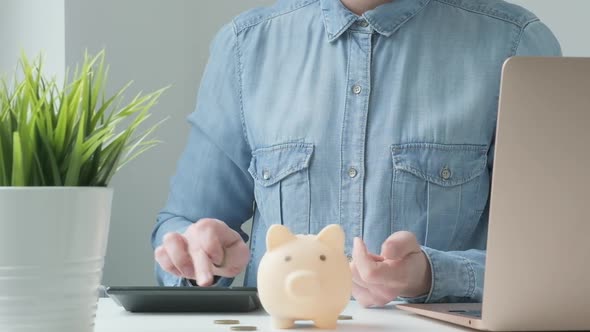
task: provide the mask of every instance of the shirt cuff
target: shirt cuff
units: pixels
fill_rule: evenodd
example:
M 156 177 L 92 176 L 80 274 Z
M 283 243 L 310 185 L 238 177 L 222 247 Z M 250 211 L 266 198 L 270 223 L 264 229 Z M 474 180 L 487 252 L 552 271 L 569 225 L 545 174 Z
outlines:
M 473 298 L 476 287 L 476 281 L 474 268 L 469 260 L 464 257 L 445 252 L 422 246 L 421 248 L 427 257 L 430 264 L 432 275 L 431 288 L 428 294 L 419 297 L 401 299 L 408 302 L 415 303 L 427 303 L 442 302 L 446 298 Z

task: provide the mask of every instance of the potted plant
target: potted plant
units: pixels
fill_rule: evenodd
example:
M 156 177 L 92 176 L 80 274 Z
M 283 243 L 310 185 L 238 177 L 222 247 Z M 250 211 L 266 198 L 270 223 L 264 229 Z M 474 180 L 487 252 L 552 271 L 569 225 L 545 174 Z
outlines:
M 92 331 L 108 237 L 113 189 L 108 186 L 113 175 L 128 162 L 158 142 L 147 139 L 160 123 L 143 130 L 138 129 L 150 116 L 149 111 L 157 102 L 164 89 L 144 95 L 140 94 L 127 103 L 122 102 L 123 94 L 129 84 L 108 97 L 105 91 L 108 70 L 105 66 L 104 51 L 93 57 L 86 54 L 83 63 L 69 79 L 67 72 L 63 85 L 44 77 L 41 57 L 31 63 L 23 53 L 19 61 L 21 70 L 10 83 L 3 79 L 0 88 L 0 331 L 46 331 L 73 332 Z

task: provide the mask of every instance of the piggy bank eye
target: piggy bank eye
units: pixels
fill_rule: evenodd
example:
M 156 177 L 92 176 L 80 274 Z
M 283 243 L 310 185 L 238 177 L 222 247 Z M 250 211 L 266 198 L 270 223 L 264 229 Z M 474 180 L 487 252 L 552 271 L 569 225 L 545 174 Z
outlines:
M 289 262 L 291 260 L 291 256 L 286 256 L 285 259 L 286 262 Z
M 320 255 L 320 259 L 321 261 L 325 261 L 326 260 L 326 256 L 324 255 Z

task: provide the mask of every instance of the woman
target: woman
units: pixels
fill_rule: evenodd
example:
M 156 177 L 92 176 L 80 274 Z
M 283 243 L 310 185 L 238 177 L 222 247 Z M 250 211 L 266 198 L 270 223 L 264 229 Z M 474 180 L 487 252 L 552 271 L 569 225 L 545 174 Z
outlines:
M 256 286 L 256 269 L 265 249 L 264 237 L 269 224 L 282 223 L 296 233 L 316 233 L 328 224 L 338 223 L 346 230 L 346 252 L 350 258 L 354 280 L 353 295 L 363 306 L 382 305 L 398 298 L 410 302 L 481 301 L 483 284 L 490 183 L 492 172 L 495 127 L 501 66 L 508 57 L 527 55 L 560 56 L 560 45 L 549 29 L 536 17 L 525 9 L 499 0 L 281 0 L 270 8 L 250 10 L 223 27 L 213 40 L 195 111 L 188 117 L 193 129 L 171 184 L 169 200 L 159 215 L 152 237 L 159 284 L 171 286 L 192 285 L 229 285 L 236 275 L 246 270 L 245 286 Z M 249 250 L 245 243 L 249 237 L 239 227 L 253 216 L 253 227 Z

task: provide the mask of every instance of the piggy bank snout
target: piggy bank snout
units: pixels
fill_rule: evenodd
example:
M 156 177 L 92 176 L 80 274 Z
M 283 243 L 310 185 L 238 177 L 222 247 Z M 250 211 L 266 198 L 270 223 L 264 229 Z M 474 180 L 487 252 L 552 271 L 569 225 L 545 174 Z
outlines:
M 286 287 L 287 293 L 291 298 L 301 299 L 309 297 L 315 296 L 319 293 L 320 289 L 320 285 L 319 278 L 318 274 L 314 272 L 305 270 L 291 272 L 286 279 Z

